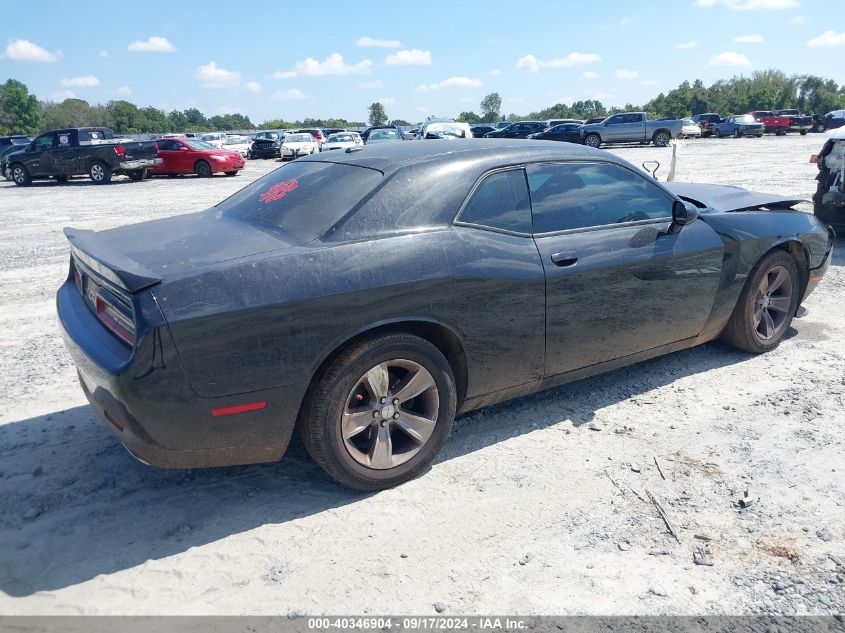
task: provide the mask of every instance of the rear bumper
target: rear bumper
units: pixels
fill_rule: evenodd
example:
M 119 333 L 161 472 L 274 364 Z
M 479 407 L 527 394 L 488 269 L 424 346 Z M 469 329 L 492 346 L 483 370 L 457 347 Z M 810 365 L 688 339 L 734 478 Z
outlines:
M 163 159 L 159 158 L 153 159 L 141 159 L 130 161 L 124 161 L 119 163 L 119 168 L 122 170 L 130 170 L 128 171 L 150 168 L 163 164 Z
M 243 169 L 245 165 L 245 159 L 239 155 L 237 157 L 226 161 L 220 161 L 211 159 L 207 161 L 211 166 L 213 173 L 236 171 Z
M 194 468 L 224 466 L 275 461 L 281 458 L 291 437 L 305 385 L 291 386 L 216 398 L 204 398 L 195 394 L 188 383 L 166 325 L 148 329 L 133 353 L 102 327 L 83 301 L 72 282 L 68 281 L 58 290 L 57 305 L 64 342 L 77 369 L 79 380 L 86 398 L 101 421 L 124 445 L 131 453 L 145 463 L 164 468 Z M 265 403 L 261 408 L 241 411 L 232 408 L 255 402 Z

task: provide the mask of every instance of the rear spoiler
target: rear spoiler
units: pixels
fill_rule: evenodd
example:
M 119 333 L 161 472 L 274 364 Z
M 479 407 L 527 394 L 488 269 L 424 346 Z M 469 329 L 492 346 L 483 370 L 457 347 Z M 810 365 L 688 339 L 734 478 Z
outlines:
M 133 293 L 155 285 L 161 282 L 161 278 L 156 276 L 137 262 L 111 247 L 108 241 L 92 230 L 84 230 L 65 227 L 63 231 L 71 246 L 72 254 L 102 277 L 129 292 Z

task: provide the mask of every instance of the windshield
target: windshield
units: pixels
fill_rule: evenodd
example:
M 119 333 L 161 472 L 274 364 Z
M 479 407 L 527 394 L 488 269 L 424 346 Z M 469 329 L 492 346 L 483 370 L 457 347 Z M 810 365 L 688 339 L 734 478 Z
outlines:
M 191 148 L 197 150 L 218 149 L 213 146 L 201 140 L 191 139 L 186 139 L 182 141 Z
M 752 123 L 756 122 L 754 117 L 749 114 L 745 114 L 747 115 L 743 115 L 736 117 L 735 118 L 735 122 L 742 123 Z
M 336 134 L 329 136 L 328 141 L 330 143 L 353 142 L 355 141 L 352 136 L 348 134 Z
M 382 141 L 399 140 L 399 135 L 395 130 L 381 129 L 379 130 L 375 130 L 371 132 L 368 138 L 368 141 Z
M 287 135 L 284 140 L 284 143 L 297 142 L 310 142 L 313 138 L 308 134 L 293 134 L 291 135 Z
M 216 206 L 226 216 L 238 218 L 247 222 L 280 229 L 300 243 L 304 243 L 322 235 L 355 206 L 382 178 L 381 172 L 372 169 L 350 165 L 311 161 L 305 162 L 296 161 L 288 164 L 249 185 Z
M 247 143 L 247 139 L 243 137 L 230 137 L 224 141 L 224 145 L 235 145 Z

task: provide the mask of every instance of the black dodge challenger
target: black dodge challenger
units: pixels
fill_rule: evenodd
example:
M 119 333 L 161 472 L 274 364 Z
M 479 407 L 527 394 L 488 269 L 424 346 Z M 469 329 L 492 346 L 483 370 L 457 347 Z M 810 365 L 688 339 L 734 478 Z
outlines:
M 791 209 L 797 201 L 725 186 L 661 184 L 608 152 L 549 141 L 477 140 L 383 144 L 311 156 L 281 167 L 206 211 L 99 232 L 65 229 L 71 248 L 70 274 L 57 293 L 58 313 L 85 395 L 102 420 L 139 459 L 161 467 L 203 467 L 279 460 L 296 428 L 313 458 L 336 480 L 360 490 L 378 490 L 406 481 L 428 466 L 446 440 L 456 414 L 720 338 L 739 349 L 760 354 L 778 345 L 803 299 L 814 289 L 830 264 L 833 235 L 814 216 Z

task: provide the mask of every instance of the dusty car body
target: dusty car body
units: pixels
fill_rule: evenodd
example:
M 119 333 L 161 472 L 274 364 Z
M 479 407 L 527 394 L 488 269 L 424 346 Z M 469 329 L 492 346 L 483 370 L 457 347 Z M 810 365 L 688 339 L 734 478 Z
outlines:
M 338 481 L 358 489 L 376 490 L 406 481 L 428 465 L 447 438 L 453 415 L 726 336 L 741 348 L 761 352 L 776 346 L 803 298 L 812 291 L 829 265 L 833 238 L 814 216 L 790 210 L 791 200 L 702 185 L 676 193 L 612 154 L 568 143 L 476 139 L 472 142 L 391 143 L 307 156 L 270 173 L 207 211 L 98 232 L 65 229 L 71 252 L 69 274 L 56 296 L 60 323 L 85 395 L 106 426 L 140 459 L 162 467 L 200 467 L 272 461 L 281 458 L 297 425 L 310 454 Z M 790 292 L 749 307 L 760 280 L 782 271 Z M 768 338 L 752 338 L 768 328 L 767 310 L 778 310 Z M 748 329 L 749 342 L 737 342 L 737 323 Z

